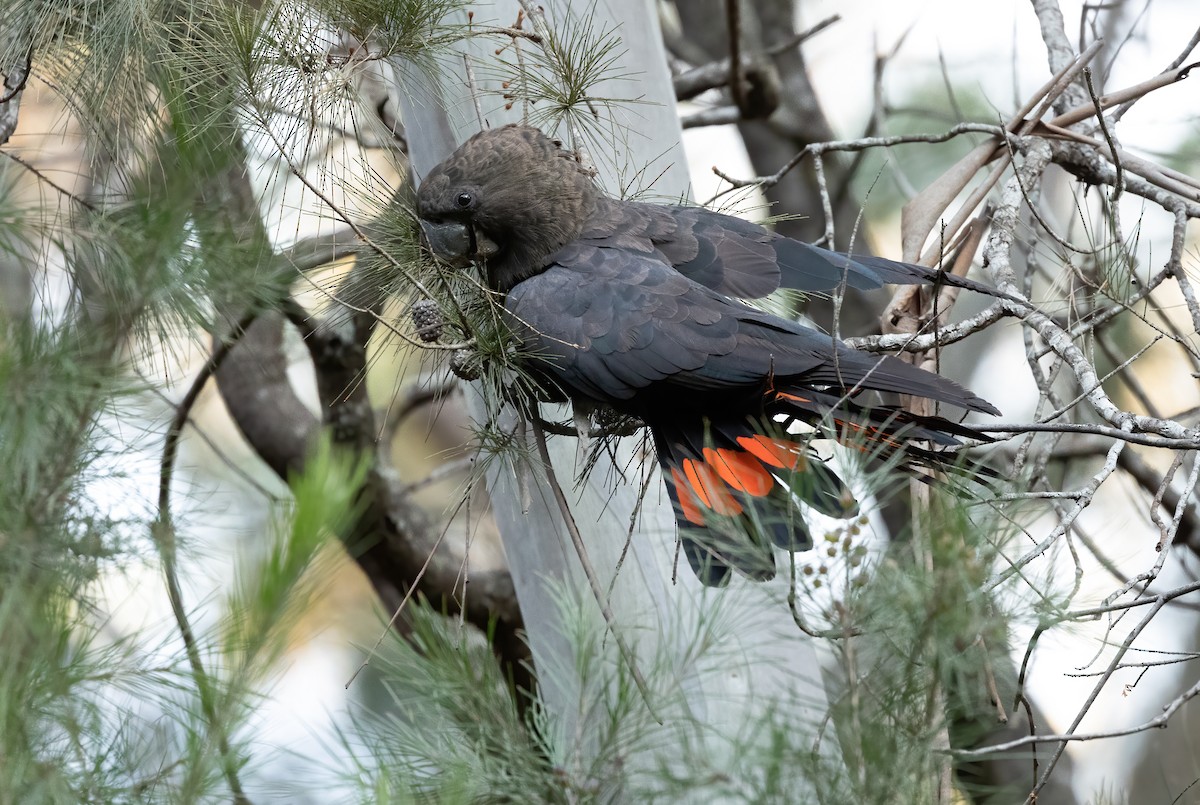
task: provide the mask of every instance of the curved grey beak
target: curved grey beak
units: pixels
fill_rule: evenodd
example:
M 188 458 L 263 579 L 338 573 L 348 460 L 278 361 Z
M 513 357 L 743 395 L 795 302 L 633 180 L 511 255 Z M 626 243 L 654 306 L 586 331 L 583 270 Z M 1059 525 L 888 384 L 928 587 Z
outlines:
M 432 252 L 438 257 L 452 264 L 464 265 L 471 260 L 471 237 L 468 228 L 463 224 L 454 222 L 442 223 L 432 223 L 421 220 L 421 228 Z
M 473 231 L 464 224 L 455 222 L 435 223 L 422 220 L 421 225 L 426 240 L 430 248 L 437 257 L 453 265 L 464 266 L 475 259 L 486 260 L 498 252 L 498 246 L 478 230 Z

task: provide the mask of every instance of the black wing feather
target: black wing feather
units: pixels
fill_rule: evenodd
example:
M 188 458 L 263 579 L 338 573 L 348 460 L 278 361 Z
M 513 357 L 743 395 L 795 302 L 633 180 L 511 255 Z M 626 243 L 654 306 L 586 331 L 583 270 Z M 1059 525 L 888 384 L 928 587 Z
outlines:
M 989 403 L 950 381 L 892 358 L 858 352 L 813 329 L 743 305 L 689 279 L 647 254 L 576 244 L 558 254 L 552 267 L 514 287 L 505 304 L 530 353 L 539 357 L 543 371 L 564 390 L 638 412 L 659 401 L 688 407 L 687 391 L 750 391 L 778 378 L 792 385 L 828 386 L 844 392 L 865 389 L 913 394 L 979 411 L 997 412 Z

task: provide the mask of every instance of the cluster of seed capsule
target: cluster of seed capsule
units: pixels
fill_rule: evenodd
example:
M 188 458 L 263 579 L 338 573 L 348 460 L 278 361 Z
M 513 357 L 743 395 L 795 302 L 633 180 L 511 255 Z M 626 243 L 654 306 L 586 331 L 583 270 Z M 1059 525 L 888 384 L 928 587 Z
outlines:
M 424 344 L 437 344 L 444 334 L 445 322 L 437 303 L 430 299 L 422 299 L 413 303 L 410 309 L 410 315 L 417 336 Z M 457 377 L 469 381 L 477 380 L 480 375 L 477 357 L 470 349 L 457 349 L 452 353 L 449 364 L 450 369 Z
M 870 521 L 865 514 L 854 519 L 846 521 L 824 533 L 823 544 L 816 545 L 810 555 L 814 557 L 813 561 L 806 562 L 798 567 L 797 582 L 807 588 L 820 589 L 828 584 L 831 577 L 841 571 L 849 580 L 852 588 L 862 588 L 868 580 L 864 567 L 869 552 L 867 547 L 858 539 Z

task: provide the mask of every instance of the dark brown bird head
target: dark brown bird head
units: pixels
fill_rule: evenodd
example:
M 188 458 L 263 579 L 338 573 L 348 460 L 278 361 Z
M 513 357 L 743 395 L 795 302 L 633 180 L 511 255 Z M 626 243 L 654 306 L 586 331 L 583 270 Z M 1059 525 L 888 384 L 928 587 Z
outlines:
M 579 235 L 599 193 L 586 171 L 561 145 L 530 126 L 511 125 L 478 133 L 427 174 L 417 194 L 417 209 L 426 238 L 434 254 L 454 265 L 485 261 L 491 287 L 505 292 L 524 279 L 545 269 L 545 259 Z

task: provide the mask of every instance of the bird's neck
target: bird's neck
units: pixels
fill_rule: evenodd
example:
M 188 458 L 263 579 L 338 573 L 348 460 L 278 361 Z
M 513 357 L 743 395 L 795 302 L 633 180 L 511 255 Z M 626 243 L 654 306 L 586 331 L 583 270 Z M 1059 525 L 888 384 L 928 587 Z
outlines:
M 514 228 L 501 252 L 487 262 L 487 275 L 489 287 L 505 294 L 522 281 L 545 271 L 553 263 L 552 256 L 580 236 L 597 207 L 608 200 L 589 182 L 580 192 L 562 205 L 556 205 L 549 215 Z

